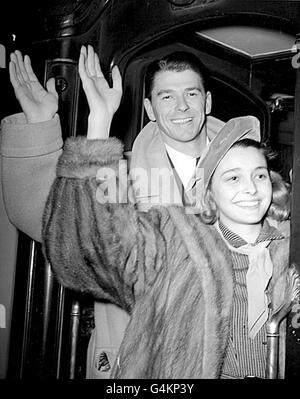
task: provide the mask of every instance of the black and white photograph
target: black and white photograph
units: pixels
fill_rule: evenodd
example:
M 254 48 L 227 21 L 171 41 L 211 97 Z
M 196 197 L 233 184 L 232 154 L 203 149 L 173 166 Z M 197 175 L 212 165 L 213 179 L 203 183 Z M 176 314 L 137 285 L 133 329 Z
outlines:
M 105 397 L 199 396 L 205 386 L 233 387 L 270 386 L 272 379 L 287 386 L 300 379 L 300 0 L 32 0 L 16 2 L 4 0 L 0 36 L 1 127 L 0 132 L 0 381 L 68 381 L 85 385 L 95 379 L 93 388 Z

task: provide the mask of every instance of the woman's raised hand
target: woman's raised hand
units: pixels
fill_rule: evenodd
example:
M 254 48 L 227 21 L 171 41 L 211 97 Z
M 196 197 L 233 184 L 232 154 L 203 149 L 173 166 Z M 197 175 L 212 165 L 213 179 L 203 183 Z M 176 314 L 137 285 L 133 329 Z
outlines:
M 90 109 L 87 138 L 90 139 L 104 139 L 108 137 L 111 123 L 114 114 L 119 107 L 122 95 L 122 79 L 118 68 L 116 65 L 112 70 L 112 87 L 110 87 L 101 70 L 99 59 L 92 46 L 82 46 L 79 61 L 79 74 L 82 81 L 83 88 L 85 92 Z
M 40 84 L 32 68 L 29 56 L 25 55 L 24 58 L 20 51 L 17 50 L 10 55 L 9 71 L 10 80 L 14 89 L 16 97 L 18 100 L 24 113 L 28 123 L 33 123 L 45 121 L 53 118 L 58 109 L 58 95 L 55 88 L 55 82 L 54 78 L 49 79 L 46 85 L 46 89 Z

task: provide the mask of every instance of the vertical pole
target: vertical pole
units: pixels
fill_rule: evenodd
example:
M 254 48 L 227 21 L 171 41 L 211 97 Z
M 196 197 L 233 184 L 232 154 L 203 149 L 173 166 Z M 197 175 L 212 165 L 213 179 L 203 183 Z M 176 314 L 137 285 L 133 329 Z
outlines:
M 277 379 L 278 373 L 278 352 L 279 334 L 277 333 L 271 333 L 267 332 L 267 339 L 268 343 L 267 352 L 267 362 L 266 375 L 266 379 Z
M 35 264 L 36 250 L 35 245 L 37 244 L 32 239 L 30 243 L 29 262 L 28 280 L 27 284 L 26 295 L 25 304 L 26 302 L 25 311 L 25 315 L 24 324 L 22 345 L 22 349 L 20 365 L 20 373 L 19 377 L 21 380 L 24 376 L 24 372 L 26 365 L 29 347 L 30 332 L 31 324 L 31 319 L 33 303 L 33 292 L 34 282 L 35 272 L 34 274 Z
M 63 339 L 63 332 L 65 308 L 65 291 L 64 287 L 60 285 L 58 289 L 58 296 L 57 323 L 57 327 L 55 336 L 56 340 L 55 345 L 57 357 L 56 366 L 56 379 L 59 379 L 61 374 L 61 363 Z
M 80 314 L 80 305 L 79 301 L 75 300 L 74 300 L 72 304 L 71 313 L 70 337 L 71 352 L 70 355 L 70 372 L 69 376 L 70 380 L 75 378 L 76 364 L 76 360 L 77 348 L 79 332 Z

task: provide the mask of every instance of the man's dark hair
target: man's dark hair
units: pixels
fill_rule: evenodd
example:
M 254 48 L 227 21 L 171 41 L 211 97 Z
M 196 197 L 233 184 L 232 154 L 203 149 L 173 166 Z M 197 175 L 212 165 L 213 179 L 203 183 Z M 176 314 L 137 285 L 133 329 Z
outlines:
M 201 78 L 202 83 L 206 93 L 209 89 L 209 80 L 210 78 L 208 70 L 206 67 L 195 54 L 189 52 L 181 51 L 176 51 L 165 56 L 150 63 L 147 69 L 145 76 L 145 97 L 150 99 L 154 81 L 155 76 L 158 72 L 163 71 L 170 71 L 181 72 L 187 70 L 191 70 L 197 73 Z

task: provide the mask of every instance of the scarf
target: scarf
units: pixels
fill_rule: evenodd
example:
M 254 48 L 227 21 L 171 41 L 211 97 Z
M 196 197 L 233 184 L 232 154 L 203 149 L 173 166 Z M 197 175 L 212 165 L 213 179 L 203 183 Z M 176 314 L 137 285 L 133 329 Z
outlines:
M 219 227 L 218 223 L 214 223 L 216 228 L 229 249 L 232 251 L 243 254 L 248 256 L 249 262 L 249 267 L 246 276 L 246 284 L 248 296 L 248 323 L 249 337 L 253 339 L 264 324 L 268 320 L 269 310 L 268 306 L 269 302 L 266 290 L 273 273 L 273 266 L 268 247 L 271 241 L 271 240 L 264 241 L 255 245 L 251 244 L 247 244 L 237 248 L 233 247 L 224 237 Z

